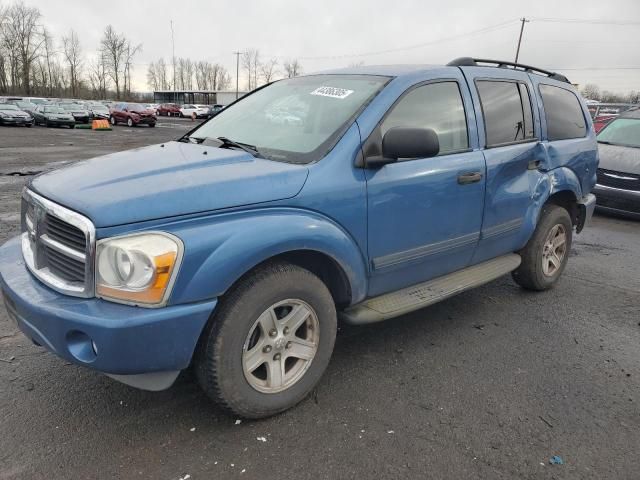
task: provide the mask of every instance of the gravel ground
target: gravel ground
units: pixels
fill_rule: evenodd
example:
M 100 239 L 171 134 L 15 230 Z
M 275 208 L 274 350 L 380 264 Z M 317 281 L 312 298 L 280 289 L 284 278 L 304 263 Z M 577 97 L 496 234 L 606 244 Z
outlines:
M 186 372 L 170 390 L 156 394 L 132 389 L 86 369 L 72 365 L 31 344 L 9 324 L 4 310 L 0 309 L 0 479 L 148 478 L 152 479 L 279 478 L 315 479 L 330 478 L 637 479 L 640 463 L 640 222 L 596 215 L 592 225 L 576 238 L 567 270 L 557 287 L 546 293 L 524 292 L 506 277 L 426 309 L 378 325 L 341 328 L 331 366 L 313 395 L 293 410 L 267 420 L 238 423 L 211 405 Z M 128 129 L 120 126 L 111 132 L 0 128 L 0 243 L 18 232 L 20 190 L 29 177 L 8 174 L 37 172 L 64 162 L 172 139 L 192 126 L 189 121 L 162 120 L 156 129 Z M 561 456 L 564 465 L 550 465 L 553 455 Z

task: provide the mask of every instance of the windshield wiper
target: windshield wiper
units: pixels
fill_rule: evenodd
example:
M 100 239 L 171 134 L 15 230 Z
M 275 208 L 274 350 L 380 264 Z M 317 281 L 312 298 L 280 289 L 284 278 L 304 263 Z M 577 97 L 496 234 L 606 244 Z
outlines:
M 611 142 L 602 140 L 597 140 L 597 143 L 599 143 L 611 145 Z
M 264 158 L 260 153 L 255 146 L 234 141 L 226 137 L 221 136 L 216 139 L 221 143 L 220 148 L 228 148 L 232 147 L 240 149 L 248 153 L 257 158 Z

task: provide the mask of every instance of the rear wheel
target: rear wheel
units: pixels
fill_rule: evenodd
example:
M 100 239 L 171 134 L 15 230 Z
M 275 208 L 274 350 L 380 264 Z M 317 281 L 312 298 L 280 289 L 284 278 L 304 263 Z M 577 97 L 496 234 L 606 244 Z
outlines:
M 113 116 L 110 117 L 110 122 L 112 126 L 115 126 L 117 123 L 117 121 L 115 117 Z
M 148 126 L 152 128 L 156 126 L 156 123 L 151 123 L 147 125 L 150 125 Z
M 524 248 L 519 252 L 522 258 L 522 262 L 518 269 L 514 271 L 512 275 L 515 281 L 524 288 L 540 291 L 551 288 L 558 280 L 566 266 L 572 242 L 572 222 L 569 214 L 566 209 L 556 205 L 548 204 L 543 207 L 540 219 L 532 237 Z
M 199 383 L 207 394 L 218 403 L 233 413 L 249 418 L 266 417 L 283 411 L 295 405 L 307 396 L 320 379 L 329 362 L 333 349 L 337 326 L 335 305 L 326 285 L 316 276 L 307 270 L 287 263 L 271 263 L 244 278 L 223 299 L 201 338 L 195 363 Z

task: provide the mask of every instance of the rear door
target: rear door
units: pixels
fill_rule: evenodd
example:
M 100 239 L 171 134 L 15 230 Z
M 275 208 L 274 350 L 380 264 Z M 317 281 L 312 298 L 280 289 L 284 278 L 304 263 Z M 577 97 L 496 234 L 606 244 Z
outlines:
M 478 131 L 486 162 L 486 189 L 484 214 L 478 247 L 472 260 L 474 264 L 504 254 L 515 251 L 523 247 L 533 229 L 530 212 L 533 208 L 532 193 L 536 187 L 532 183 L 533 173 L 546 158 L 546 151 L 539 141 L 541 134 L 539 113 L 535 106 L 532 82 L 525 72 L 502 69 L 496 74 L 496 68 L 478 67 L 462 67 L 470 88 L 475 108 L 479 118 Z

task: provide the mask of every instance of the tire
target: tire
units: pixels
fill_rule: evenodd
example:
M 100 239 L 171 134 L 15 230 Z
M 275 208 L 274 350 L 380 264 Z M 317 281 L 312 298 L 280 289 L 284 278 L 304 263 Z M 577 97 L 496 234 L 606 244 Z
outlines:
M 148 124 L 150 128 L 154 128 L 156 125 L 155 123 L 152 123 Z
M 273 415 L 293 407 L 307 396 L 320 379 L 328 364 L 333 350 L 337 327 L 336 309 L 331 295 L 325 284 L 316 276 L 303 268 L 287 263 L 269 263 L 243 278 L 222 299 L 200 339 L 194 364 L 199 384 L 209 397 L 229 412 L 247 418 L 261 418 Z M 311 360 L 296 358 L 296 352 L 310 345 L 316 346 L 305 353 Z M 254 362 L 257 368 L 247 366 L 252 356 L 261 358 Z M 307 340 L 303 346 L 299 341 L 301 331 Z M 293 332 L 284 328 L 289 318 Z M 305 320 L 301 320 L 301 315 L 296 316 L 292 312 L 303 312 Z M 295 318 L 302 322 L 298 328 L 293 324 Z M 278 373 L 283 365 L 285 373 L 281 378 Z M 277 328 L 262 329 L 265 323 Z
M 117 121 L 115 117 L 113 116 L 110 117 L 110 122 L 112 126 L 116 126 L 117 125 Z
M 50 122 L 47 119 L 44 123 L 44 125 L 46 128 L 50 128 L 51 126 Z
M 131 117 L 127 118 L 127 126 L 131 128 L 135 125 L 134 124 L 131 118 L 129 118 Z
M 566 266 L 571 248 L 572 240 L 572 223 L 571 218 L 567 210 L 557 205 L 548 204 L 543 207 L 539 221 L 533 234 L 526 246 L 519 253 L 522 258 L 522 263 L 512 274 L 513 280 L 525 289 L 543 291 L 552 287 L 558 280 Z

